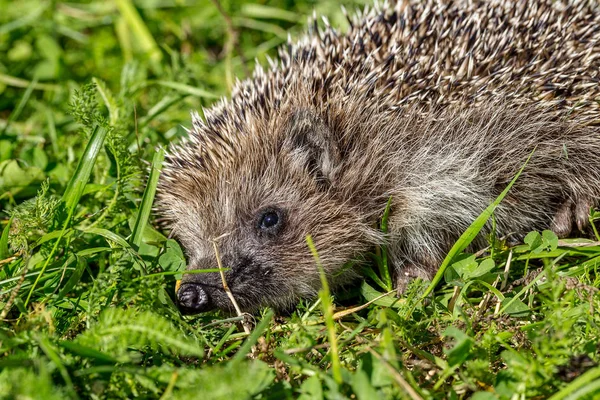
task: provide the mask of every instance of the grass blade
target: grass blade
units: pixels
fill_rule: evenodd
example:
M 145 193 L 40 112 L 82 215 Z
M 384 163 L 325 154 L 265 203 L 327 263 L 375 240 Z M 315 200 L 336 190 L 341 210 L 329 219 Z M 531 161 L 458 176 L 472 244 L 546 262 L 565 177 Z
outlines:
M 66 368 L 62 362 L 61 362 L 59 354 L 53 349 L 48 339 L 44 337 L 38 339 L 39 346 L 49 359 L 54 363 L 67 386 L 68 392 L 73 399 L 78 399 L 79 397 L 76 392 L 72 381 Z
M 262 5 L 260 4 L 244 4 L 241 9 L 242 14 L 249 17 L 253 18 L 268 19 L 276 19 L 290 22 L 294 23 L 298 21 L 299 17 L 296 13 L 280 8 Z
M 64 201 L 66 209 L 69 214 L 73 212 L 81 197 L 91 174 L 94 165 L 99 153 L 103 147 L 104 140 L 108 132 L 106 128 L 95 125 L 90 139 L 74 174 L 69 182 L 62 199 Z
M 105 82 L 100 79 L 93 77 L 92 81 L 95 85 L 97 91 L 100 95 L 109 113 L 110 126 L 116 126 L 119 119 L 119 106 L 114 96 L 110 90 L 107 86 Z
M 143 51 L 148 55 L 150 59 L 156 63 L 160 62 L 162 58 L 162 54 L 159 49 L 157 44 L 141 17 L 130 0 L 116 0 L 115 2 L 122 16 L 133 32 L 137 39 L 137 42 Z
M 339 355 L 337 340 L 333 315 L 333 309 L 328 282 L 316 248 L 310 235 L 307 235 L 306 241 L 312 253 L 317 265 L 318 270 L 319 270 L 322 288 L 319 292 L 319 298 L 320 298 L 326 324 L 331 353 L 331 360 L 333 376 L 335 380 L 338 384 L 342 384 L 343 380 L 341 365 Z
M 3 135 L 7 130 L 10 124 L 19 118 L 20 115 L 28 101 L 37 83 L 38 78 L 34 78 L 34 80 L 28 85 L 26 90 L 21 99 L 14 110 L 10 115 L 0 134 Z
M 153 107 L 148 111 L 147 115 L 139 119 L 138 124 L 140 128 L 144 127 L 159 115 L 166 111 L 170 107 L 175 104 L 181 101 L 185 97 L 181 95 L 174 95 L 172 96 L 166 96 L 162 99 Z
M 234 367 L 237 363 L 241 362 L 244 358 L 250 351 L 252 347 L 258 340 L 270 323 L 274 314 L 272 310 L 269 309 L 263 318 L 250 335 L 234 356 L 231 361 L 230 366 Z
M 432 292 L 443 277 L 446 269 L 455 257 L 465 249 L 476 237 L 492 215 L 496 208 L 504 198 L 512 187 L 525 168 L 535 151 L 535 149 L 529 156 L 519 171 L 499 196 L 486 208 L 464 232 L 455 243 L 443 261 L 438 271 L 434 277 L 431 283 L 426 290 L 422 297 L 423 300 Z
M 91 137 L 82 156 L 75 172 L 66 189 L 62 199 L 66 208 L 67 216 L 64 222 L 60 235 L 57 239 L 50 253 L 47 257 L 45 263 L 30 290 L 24 305 L 26 307 L 30 300 L 39 282 L 50 262 L 54 258 L 60 242 L 68 228 L 76 207 L 83 193 L 85 186 L 88 181 L 99 153 L 103 146 L 104 140 L 108 131 L 103 127 L 96 125 L 93 130 Z
M 190 95 L 201 98 L 216 99 L 220 97 L 208 91 L 191 86 L 177 82 L 160 80 L 148 82 L 150 83 L 154 83 L 158 85 L 176 90 L 181 93 Z
M 159 148 L 154 155 L 146 188 L 143 195 L 142 200 L 133 229 L 132 236 L 130 241 L 134 248 L 138 248 L 141 244 L 144 231 L 146 227 L 152 208 L 161 167 L 164 159 L 164 148 Z
M 0 73 L 0 83 L 4 83 L 8 86 L 23 88 L 27 88 L 30 86 L 36 90 L 47 90 L 56 91 L 62 88 L 58 85 L 49 84 L 33 82 L 20 78 Z
M 381 278 L 386 286 L 384 288 L 388 291 L 392 290 L 393 286 L 390 271 L 389 271 L 387 246 L 382 246 L 381 251 L 381 261 L 378 265 Z M 388 200 L 381 222 L 381 231 L 386 235 L 388 231 L 388 223 L 390 210 L 391 210 L 392 199 L 391 196 Z
M 550 397 L 549 400 L 578 399 L 586 398 L 585 395 L 589 395 L 589 399 L 598 398 L 593 395 L 600 393 L 600 367 L 595 368 L 587 371 L 557 393 Z

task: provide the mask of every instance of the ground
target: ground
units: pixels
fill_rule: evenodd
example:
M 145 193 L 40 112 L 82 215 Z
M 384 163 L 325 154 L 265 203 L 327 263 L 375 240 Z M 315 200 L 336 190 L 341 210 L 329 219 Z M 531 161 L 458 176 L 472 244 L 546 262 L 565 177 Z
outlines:
M 175 283 L 186 263 L 180 246 L 161 231 L 151 211 L 162 152 L 155 150 L 179 139 L 190 125 L 189 111 L 204 108 L 228 92 L 236 77 L 243 78 L 256 62 L 266 65 L 266 55 L 275 57 L 277 46 L 300 33 L 314 10 L 343 31 L 346 24 L 338 1 L 270 1 L 148 0 L 82 1 L 0 0 L 0 320 L 0 398 L 214 398 L 400 398 L 473 399 L 548 398 L 600 398 L 600 276 L 600 238 L 559 240 L 550 232 L 531 232 L 522 245 L 510 248 L 501 238 L 490 237 L 490 247 L 476 254 L 463 253 L 472 235 L 466 234 L 445 260 L 442 271 L 432 282 L 417 281 L 399 298 L 391 289 L 384 248 L 376 250 L 362 286 L 331 295 L 325 286 L 318 301 L 300 303 L 295 310 L 283 315 L 266 310 L 247 318 L 215 313 L 183 318 L 173 303 Z M 492 214 L 484 214 L 472 225 L 475 231 Z M 359 5 L 346 1 L 349 11 Z

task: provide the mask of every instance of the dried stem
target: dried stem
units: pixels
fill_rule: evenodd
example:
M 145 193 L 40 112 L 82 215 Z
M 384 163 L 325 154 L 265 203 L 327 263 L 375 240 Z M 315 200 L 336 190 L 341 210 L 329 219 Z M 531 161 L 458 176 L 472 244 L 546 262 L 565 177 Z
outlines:
M 24 258 L 23 264 L 24 262 L 24 267 L 20 278 L 12 292 L 10 297 L 8 301 L 2 310 L 0 314 L 0 321 L 4 321 L 10 311 L 18 293 L 25 279 L 28 270 L 29 256 Z
M 224 269 L 222 265 L 221 259 L 216 240 L 212 240 L 214 250 L 218 265 L 219 271 L 222 281 L 223 288 L 234 307 L 238 316 L 242 316 L 246 315 L 241 310 L 238 304 L 228 286 L 225 278 Z M 243 319 L 242 325 L 246 334 L 250 334 L 251 331 L 245 318 Z
M 384 293 L 368 302 L 362 305 L 345 309 L 337 312 L 332 315 L 333 319 L 336 320 L 340 319 L 346 316 L 357 312 L 362 310 L 366 308 L 371 304 L 395 292 L 395 289 L 386 293 Z
M 12 256 L 2 260 L 0 260 L 0 266 L 10 263 L 15 260 L 19 258 L 21 254 L 20 255 L 20 252 Z

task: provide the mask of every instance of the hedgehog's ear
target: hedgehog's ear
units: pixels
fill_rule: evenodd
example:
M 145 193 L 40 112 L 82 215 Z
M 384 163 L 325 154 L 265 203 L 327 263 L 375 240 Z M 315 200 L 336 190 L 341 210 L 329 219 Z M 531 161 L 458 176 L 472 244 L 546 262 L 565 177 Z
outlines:
M 338 147 L 334 136 L 331 131 L 323 121 L 315 115 L 309 111 L 301 110 L 293 113 L 290 118 L 284 146 L 290 153 L 294 165 L 313 174 L 320 184 L 330 185 L 332 178 L 332 173 L 335 167 L 340 160 Z

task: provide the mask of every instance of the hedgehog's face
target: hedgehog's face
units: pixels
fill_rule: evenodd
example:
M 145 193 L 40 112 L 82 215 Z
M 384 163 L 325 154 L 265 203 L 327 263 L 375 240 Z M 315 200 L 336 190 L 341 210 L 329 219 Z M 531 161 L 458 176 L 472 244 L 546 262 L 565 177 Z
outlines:
M 327 130 L 324 124 L 307 112 L 302 111 L 289 114 L 281 121 L 263 129 L 274 129 L 268 136 L 262 130 L 246 136 L 243 142 L 244 151 L 239 152 L 215 173 L 196 174 L 192 171 L 185 171 L 176 179 L 163 184 L 161 201 L 174 220 L 174 232 L 185 248 L 188 258 L 188 273 L 184 275 L 177 295 L 180 308 L 187 313 L 203 312 L 215 308 L 233 311 L 233 306 L 224 289 L 221 275 L 217 272 L 197 273 L 203 269 L 214 269 L 218 267 L 215 251 L 219 253 L 226 283 L 242 310 L 251 311 L 261 306 L 270 306 L 280 309 L 295 305 L 298 299 L 314 297 L 320 288 L 319 272 L 306 240 L 307 235 L 311 235 L 331 284 L 338 285 L 350 281 L 355 275 L 347 265 L 367 248 L 371 229 L 362 219 L 357 210 L 335 196 L 335 156 L 328 148 Z

